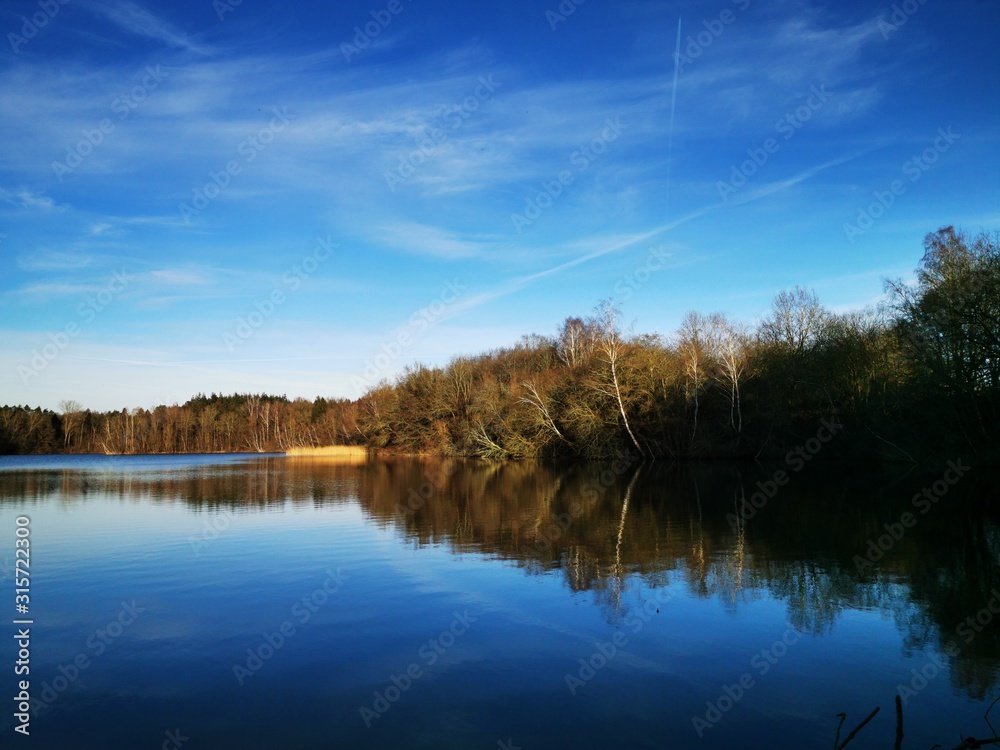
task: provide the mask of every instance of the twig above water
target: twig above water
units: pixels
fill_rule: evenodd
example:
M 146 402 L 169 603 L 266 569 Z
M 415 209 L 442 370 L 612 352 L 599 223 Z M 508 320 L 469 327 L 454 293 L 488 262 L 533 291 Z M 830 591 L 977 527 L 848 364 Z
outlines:
M 895 698 L 896 718 L 896 738 L 894 748 L 894 750 L 901 750 L 904 735 L 903 728 L 903 714 L 901 697 L 897 694 Z
M 988 718 L 990 713 L 1000 700 L 1000 696 L 998 696 L 990 705 L 984 715 L 984 719 L 991 730 L 995 736 L 1000 735 L 993 726 Z
M 836 750 L 841 750 L 848 745 L 851 740 L 875 717 L 880 710 L 880 707 L 876 707 L 847 737 L 841 745 Z
M 836 715 L 840 718 L 840 722 L 838 726 L 834 744 L 833 750 L 839 750 L 840 734 L 844 723 L 846 719 L 846 713 L 840 713 Z

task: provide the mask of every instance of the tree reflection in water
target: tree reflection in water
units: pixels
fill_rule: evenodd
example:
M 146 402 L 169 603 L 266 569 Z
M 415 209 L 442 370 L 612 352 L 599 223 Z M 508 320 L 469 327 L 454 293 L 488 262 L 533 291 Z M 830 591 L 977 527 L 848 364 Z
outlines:
M 997 510 L 990 505 L 992 477 L 971 474 L 873 565 L 860 570 L 854 559 L 910 506 L 910 498 L 931 476 L 901 476 L 862 467 L 811 468 L 796 477 L 751 518 L 736 512 L 756 481 L 771 474 L 756 465 L 646 463 L 626 471 L 590 502 L 582 502 L 586 488 L 596 486 L 607 464 L 547 465 L 528 462 L 492 463 L 443 459 L 375 459 L 360 465 L 270 457 L 235 466 L 195 466 L 180 472 L 102 472 L 73 470 L 0 473 L 0 490 L 5 502 L 56 498 L 71 505 L 103 493 L 127 502 L 182 502 L 202 512 L 250 513 L 286 505 L 356 503 L 380 526 L 394 528 L 414 545 L 446 545 L 456 553 L 473 552 L 515 562 L 529 575 L 560 571 L 570 592 L 590 592 L 611 623 L 620 623 L 629 615 L 622 595 L 631 587 L 656 589 L 682 581 L 693 596 L 715 599 L 734 609 L 767 595 L 785 602 L 792 627 L 816 635 L 828 634 L 846 610 L 877 611 L 892 619 L 902 634 L 907 654 L 956 642 L 960 650 L 949 671 L 954 686 L 974 699 L 983 700 L 996 685 L 1000 660 L 1000 623 L 994 621 L 969 641 L 960 629 L 1000 588 L 1000 533 Z M 415 509 L 405 504 L 411 490 L 426 483 L 433 476 L 431 495 Z

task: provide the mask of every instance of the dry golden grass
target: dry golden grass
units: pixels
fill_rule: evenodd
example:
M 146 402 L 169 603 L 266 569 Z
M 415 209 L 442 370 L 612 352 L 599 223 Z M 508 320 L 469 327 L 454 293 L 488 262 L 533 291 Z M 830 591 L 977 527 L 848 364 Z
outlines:
M 326 461 L 349 463 L 361 463 L 367 460 L 369 452 L 364 446 L 334 446 L 313 447 L 294 447 L 285 452 L 287 457 L 294 458 L 322 459 Z

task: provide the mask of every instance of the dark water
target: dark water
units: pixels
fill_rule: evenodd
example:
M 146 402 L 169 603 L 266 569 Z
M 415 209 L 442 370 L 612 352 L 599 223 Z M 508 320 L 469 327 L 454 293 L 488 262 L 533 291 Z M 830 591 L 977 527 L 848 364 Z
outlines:
M 941 468 L 919 472 L 719 465 L 574 466 L 381 460 L 358 466 L 271 457 L 24 458 L 0 460 L 0 597 L 7 619 L 0 655 L 7 706 L 0 719 L 3 746 L 41 748 L 602 748 L 831 747 L 841 711 L 848 714 L 844 735 L 878 705 L 883 709 L 850 747 L 890 748 L 894 735 L 893 697 L 904 687 L 907 747 L 955 746 L 964 735 L 990 736 L 983 714 L 1000 691 L 1000 541 L 994 477 L 975 467 L 960 477 Z M 28 740 L 14 734 L 14 518 L 31 518 L 30 690 L 36 705 Z M 760 481 L 774 497 L 756 496 L 760 509 L 737 515 L 741 497 L 752 497 Z M 787 484 L 769 485 L 777 468 L 786 470 Z M 1000 706 L 989 717 L 1000 729 Z

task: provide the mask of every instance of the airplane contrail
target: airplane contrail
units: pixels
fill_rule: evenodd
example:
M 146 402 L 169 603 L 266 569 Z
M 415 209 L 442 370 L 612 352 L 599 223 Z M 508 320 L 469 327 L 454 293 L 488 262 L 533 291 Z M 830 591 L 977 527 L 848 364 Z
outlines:
M 671 106 L 668 133 L 668 157 L 666 179 L 666 197 L 665 201 L 669 206 L 670 182 L 670 178 L 672 162 L 672 149 L 676 101 L 679 71 L 680 48 L 681 38 L 681 23 L 682 19 L 679 15 L 678 22 L 675 53 L 674 57 L 675 65 L 671 98 Z

